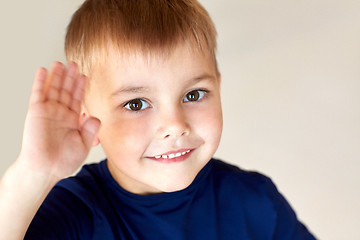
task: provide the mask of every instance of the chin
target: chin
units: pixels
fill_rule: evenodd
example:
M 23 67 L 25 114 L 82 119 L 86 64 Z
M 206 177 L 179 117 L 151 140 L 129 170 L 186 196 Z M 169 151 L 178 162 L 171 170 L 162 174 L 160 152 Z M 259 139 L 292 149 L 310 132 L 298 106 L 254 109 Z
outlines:
M 176 183 L 166 186 L 165 185 L 162 189 L 162 192 L 169 192 L 167 193 L 173 192 L 180 191 L 185 189 L 190 186 L 193 181 L 195 177 L 189 180 L 185 180 L 181 182 Z

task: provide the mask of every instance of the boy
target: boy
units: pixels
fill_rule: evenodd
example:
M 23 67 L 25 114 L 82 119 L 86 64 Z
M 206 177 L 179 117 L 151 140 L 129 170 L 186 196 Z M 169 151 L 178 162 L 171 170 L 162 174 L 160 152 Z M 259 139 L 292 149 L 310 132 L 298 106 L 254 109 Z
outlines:
M 69 63 L 67 67 L 55 62 L 49 74 L 43 69 L 39 69 L 35 78 L 25 125 L 22 149 L 18 159 L 6 173 L 1 182 L 0 199 L 2 239 L 45 239 L 315 239 L 297 219 L 294 212 L 269 179 L 257 173 L 246 172 L 218 160 L 212 159 L 220 140 L 222 125 L 222 115 L 220 99 L 220 76 L 216 62 L 216 31 L 206 11 L 195 0 L 87 0 L 74 15 L 68 27 L 65 48 Z M 99 163 L 86 166 L 74 177 L 60 180 L 70 175 L 83 163 L 91 146 L 101 143 L 107 159 Z

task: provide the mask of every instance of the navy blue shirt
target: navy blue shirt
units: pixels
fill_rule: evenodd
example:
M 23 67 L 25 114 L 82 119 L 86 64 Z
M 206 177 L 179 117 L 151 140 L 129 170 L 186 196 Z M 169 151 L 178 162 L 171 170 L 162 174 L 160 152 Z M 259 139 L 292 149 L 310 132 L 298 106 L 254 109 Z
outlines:
M 159 240 L 167 239 L 172 240 L 271 240 L 310 240 L 315 239 L 303 224 L 299 222 L 293 210 L 284 198 L 278 191 L 270 179 L 256 172 L 248 172 L 218 160 L 212 159 L 200 172 L 190 186 L 180 191 L 145 196 L 133 194 L 121 188 L 111 175 L 107 167 L 106 160 L 97 164 L 87 165 L 75 176 L 61 181 L 53 188 L 36 214 L 26 234 L 25 239 L 87 239 L 110 239 Z

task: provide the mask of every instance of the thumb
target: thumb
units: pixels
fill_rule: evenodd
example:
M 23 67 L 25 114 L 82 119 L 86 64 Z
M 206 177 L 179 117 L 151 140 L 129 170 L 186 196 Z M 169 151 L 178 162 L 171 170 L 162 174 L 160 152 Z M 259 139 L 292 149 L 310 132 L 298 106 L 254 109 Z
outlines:
M 86 118 L 83 122 L 80 130 L 83 142 L 88 150 L 89 149 L 90 149 L 95 138 L 97 134 L 100 127 L 101 123 L 99 119 L 92 117 Z

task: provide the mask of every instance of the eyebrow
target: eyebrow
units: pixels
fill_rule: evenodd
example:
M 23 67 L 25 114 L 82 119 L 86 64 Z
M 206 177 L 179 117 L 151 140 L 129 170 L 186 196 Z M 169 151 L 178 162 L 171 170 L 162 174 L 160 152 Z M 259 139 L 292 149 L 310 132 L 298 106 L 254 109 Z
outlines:
M 126 86 L 124 87 L 119 89 L 114 92 L 111 96 L 115 96 L 119 95 L 123 93 L 139 93 L 148 92 L 150 91 L 149 88 L 136 86 Z
M 131 86 L 125 86 L 115 91 L 111 96 L 113 97 L 119 95 L 123 93 L 138 93 L 149 92 L 150 90 L 149 88 L 140 86 L 133 86 L 129 85 Z M 191 79 L 187 81 L 186 85 L 193 85 L 197 83 L 205 80 L 210 81 L 215 81 L 216 77 L 206 73 Z
M 211 81 L 215 81 L 216 79 L 216 77 L 215 77 L 210 74 L 205 73 L 199 76 L 189 80 L 188 83 L 189 85 L 193 85 L 204 80 Z

